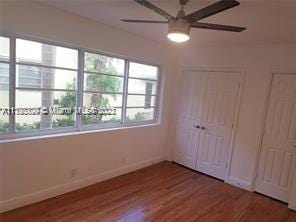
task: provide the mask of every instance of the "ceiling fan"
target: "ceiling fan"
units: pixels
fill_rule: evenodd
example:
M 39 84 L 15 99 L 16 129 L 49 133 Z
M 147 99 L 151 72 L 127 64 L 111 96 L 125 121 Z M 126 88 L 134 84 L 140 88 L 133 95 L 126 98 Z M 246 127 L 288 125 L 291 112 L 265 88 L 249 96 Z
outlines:
M 237 0 L 221 0 L 217 2 L 190 14 L 186 15 L 184 9 L 185 5 L 191 0 L 178 0 L 181 7 L 176 17 L 173 16 L 158 7 L 147 0 L 133 0 L 137 3 L 155 12 L 166 19 L 167 21 L 140 20 L 122 19 L 120 20 L 124 22 L 135 23 L 145 23 L 164 24 L 168 24 L 169 27 L 168 38 L 173 41 L 178 42 L 184 42 L 190 39 L 189 34 L 191 28 L 195 28 L 217 30 L 224 31 L 239 32 L 243 31 L 247 28 L 233 26 L 214 24 L 199 22 L 199 20 L 203 19 L 218 13 L 234 7 L 240 4 Z

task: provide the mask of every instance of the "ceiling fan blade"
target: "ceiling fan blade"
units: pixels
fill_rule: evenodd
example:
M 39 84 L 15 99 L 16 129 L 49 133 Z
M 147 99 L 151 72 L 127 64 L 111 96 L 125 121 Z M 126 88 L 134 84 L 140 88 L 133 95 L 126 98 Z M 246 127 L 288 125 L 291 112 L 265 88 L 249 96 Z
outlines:
M 146 0 L 133 0 L 136 2 L 153 11 L 163 17 L 169 20 L 169 19 L 173 18 L 173 16 L 159 8 L 153 4 Z
M 137 20 L 125 19 L 121 19 L 121 21 L 131 23 L 155 23 L 164 24 L 169 22 L 166 21 L 160 21 L 146 20 Z
M 232 26 L 224 25 L 214 24 L 206 23 L 196 22 L 191 24 L 191 27 L 195 28 L 206 29 L 217 30 L 226 31 L 237 32 L 241 32 L 247 29 L 243 27 Z
M 189 20 L 187 21 L 194 22 L 200 20 L 215 14 L 231 8 L 236 6 L 240 4 L 240 3 L 235 0 L 221 0 L 217 2 L 204 8 L 190 14 L 184 17 L 184 19 Z

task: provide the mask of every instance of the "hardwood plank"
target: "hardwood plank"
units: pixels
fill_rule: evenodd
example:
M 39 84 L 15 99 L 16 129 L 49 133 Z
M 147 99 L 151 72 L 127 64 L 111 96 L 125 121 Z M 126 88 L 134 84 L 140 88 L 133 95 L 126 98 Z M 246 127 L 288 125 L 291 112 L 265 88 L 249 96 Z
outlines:
M 249 192 L 232 186 L 202 174 L 193 171 L 173 163 L 163 162 L 110 180 L 109 180 L 66 194 L 24 207 L 1 214 L 0 219 L 1 222 L 69 222 L 74 222 L 83 221 L 88 222 L 109 221 L 127 221 L 131 222 L 150 221 L 208 221 L 206 222 L 217 221 L 225 222 L 234 221 L 246 222 L 253 221 L 267 222 L 274 221 L 296 222 L 296 212 L 288 209 L 286 204 L 255 193 Z

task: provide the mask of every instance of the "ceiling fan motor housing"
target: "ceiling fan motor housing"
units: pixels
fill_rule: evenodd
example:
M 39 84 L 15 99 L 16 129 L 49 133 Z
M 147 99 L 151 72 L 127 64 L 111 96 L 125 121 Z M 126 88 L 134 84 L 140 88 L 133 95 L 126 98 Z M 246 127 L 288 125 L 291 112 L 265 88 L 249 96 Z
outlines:
M 187 20 L 181 19 L 170 19 L 169 22 L 169 32 L 167 33 L 180 33 L 189 35 L 190 31 L 190 27 L 191 27 L 189 22 Z

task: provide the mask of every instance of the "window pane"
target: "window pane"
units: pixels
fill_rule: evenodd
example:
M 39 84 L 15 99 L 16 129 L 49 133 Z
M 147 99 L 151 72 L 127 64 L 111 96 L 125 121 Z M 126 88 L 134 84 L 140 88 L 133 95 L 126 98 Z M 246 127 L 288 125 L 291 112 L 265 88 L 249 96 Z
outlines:
M 5 63 L 0 63 L 0 91 L 8 91 L 9 89 L 9 64 Z
M 157 80 L 158 68 L 154 66 L 147 65 L 136 63 L 131 62 L 129 65 L 129 77 L 141 78 Z
M 1 109 L 0 116 L 0 133 L 7 132 L 8 132 L 9 128 L 9 115 L 2 110 Z M 0 90 L 0 109 L 7 108 L 9 107 L 9 91 L 7 90 Z
M 107 74 L 118 75 L 124 75 L 124 67 L 125 65 L 124 60 L 116 58 L 110 57 L 105 56 L 97 54 L 89 53 L 86 52 L 85 55 L 84 70 L 90 72 L 95 72 Z
M 1 37 L 0 38 L 0 60 L 9 61 L 9 53 L 10 49 L 9 51 L 10 47 L 9 38 Z
M 122 106 L 122 95 L 120 94 L 111 94 L 91 93 L 84 93 L 83 102 L 86 109 L 100 108 L 102 109 L 110 107 L 111 109 L 106 110 L 105 115 L 100 115 L 103 113 L 97 113 L 97 115 L 84 115 L 82 119 L 83 119 L 83 124 L 88 124 L 109 123 L 115 123 L 120 122 L 121 118 L 121 108 L 116 108 Z
M 135 79 L 129 79 L 128 86 L 128 91 L 129 93 L 144 94 L 156 94 L 156 91 L 157 83 L 154 81 L 141 80 Z
M 101 114 L 93 115 L 83 115 L 82 119 L 82 123 L 85 124 L 103 124 L 120 123 L 121 119 L 121 115 L 122 109 L 120 108 L 115 108 L 109 112 L 108 110 L 108 115 L 99 115 Z
M 127 108 L 126 113 L 126 122 L 144 121 L 149 120 L 153 120 L 154 112 L 154 108 L 147 109 L 143 108 Z
M 105 107 L 109 107 L 107 106 L 114 107 L 121 107 L 122 105 L 122 94 L 111 94 L 93 93 L 84 93 L 83 101 L 84 107 L 88 108 Z
M 0 63 L 0 109 L 7 108 L 9 107 L 9 64 L 4 63 Z M 8 114 L 1 111 L 0 114 L 0 133 L 7 132 L 9 129 L 9 116 Z
M 17 39 L 16 42 L 16 54 L 17 62 L 26 62 L 35 63 L 41 65 L 53 66 L 67 68 L 78 69 L 78 51 L 73 49 L 55 46 L 27 40 Z
M 72 90 L 76 89 L 76 80 L 77 72 L 68 70 L 54 69 L 33 66 L 21 65 L 16 65 L 16 86 L 19 87 L 37 88 L 54 89 L 63 89 Z
M 151 106 L 155 106 L 155 96 L 147 95 L 128 95 L 127 103 L 127 107 L 141 107 L 150 108 Z
M 76 104 L 76 92 L 48 91 L 34 91 L 20 90 L 16 90 L 16 108 L 34 108 L 38 109 L 42 107 L 55 108 L 53 113 L 46 115 L 41 113 L 36 115 L 31 114 L 29 115 L 16 115 L 16 130 L 19 131 L 33 130 L 55 128 L 59 127 L 74 126 L 75 124 L 75 113 L 71 111 L 73 111 Z M 67 110 L 68 114 L 62 113 L 62 108 L 72 108 L 72 110 Z
M 101 92 L 108 92 L 112 93 L 123 92 L 123 77 L 119 77 L 104 75 L 93 74 L 89 74 L 85 73 L 84 80 L 84 90 L 96 91 Z
M 16 80 L 17 84 L 15 84 L 19 87 L 26 87 L 37 88 L 41 88 L 41 69 L 37 67 L 27 66 L 17 66 L 16 71 L 17 78 Z M 49 82 L 51 82 L 50 80 Z

